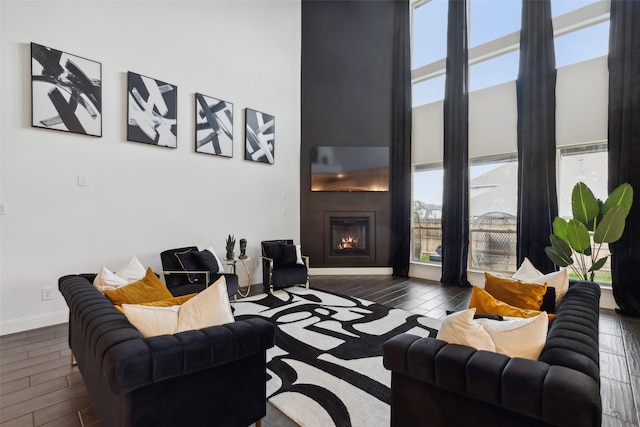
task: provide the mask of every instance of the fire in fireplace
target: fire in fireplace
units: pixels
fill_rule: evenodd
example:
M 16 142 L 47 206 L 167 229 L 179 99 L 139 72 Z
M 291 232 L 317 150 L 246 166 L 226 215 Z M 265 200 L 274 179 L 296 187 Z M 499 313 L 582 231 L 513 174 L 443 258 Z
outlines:
M 360 247 L 358 246 L 359 238 L 357 237 L 351 236 L 341 237 L 341 241 L 338 245 L 337 248 L 341 250 L 346 249 L 354 249 Z
M 330 221 L 331 233 L 331 255 L 350 256 L 369 255 L 370 251 L 369 226 L 369 218 L 365 217 L 331 217 Z

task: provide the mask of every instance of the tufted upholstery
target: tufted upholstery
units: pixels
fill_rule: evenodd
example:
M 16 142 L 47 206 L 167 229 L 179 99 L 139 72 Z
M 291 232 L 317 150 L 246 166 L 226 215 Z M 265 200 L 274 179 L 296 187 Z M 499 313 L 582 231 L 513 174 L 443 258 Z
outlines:
M 392 371 L 392 400 L 391 425 L 396 426 L 427 424 L 431 426 L 451 426 L 455 425 L 480 426 L 599 426 L 601 422 L 601 404 L 599 384 L 598 321 L 600 288 L 592 282 L 573 282 L 557 311 L 557 317 L 550 328 L 546 344 L 538 361 L 514 358 L 491 352 L 479 351 L 466 346 L 451 344 L 432 338 L 421 338 L 407 334 L 396 336 L 384 344 L 384 366 Z
M 84 276 L 63 276 L 59 280 L 59 289 L 69 305 L 69 343 L 84 379 L 101 426 L 211 426 L 246 426 L 266 415 L 266 350 L 274 345 L 275 327 L 264 319 L 253 319 L 171 335 L 144 338 L 111 303 Z

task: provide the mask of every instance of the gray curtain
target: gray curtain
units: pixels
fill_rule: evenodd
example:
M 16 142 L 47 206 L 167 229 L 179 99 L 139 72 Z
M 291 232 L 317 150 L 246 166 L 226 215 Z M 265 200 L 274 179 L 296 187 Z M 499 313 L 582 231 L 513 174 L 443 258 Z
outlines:
M 411 122 L 412 114 L 411 91 L 410 26 L 410 5 L 408 0 L 394 1 L 394 56 L 393 65 L 392 112 L 393 116 L 391 153 L 392 171 L 390 185 L 391 195 L 393 274 L 398 276 L 409 277 L 411 230 Z
M 555 270 L 555 266 L 546 255 L 544 248 L 549 245 L 549 236 L 552 232 L 552 223 L 558 212 L 556 185 L 556 127 L 555 123 L 556 107 L 556 73 L 550 0 L 522 0 L 522 23 L 520 41 L 520 56 L 519 73 L 517 81 L 517 105 L 518 191 L 517 228 L 517 254 L 518 266 L 526 256 L 540 271 L 547 273 Z
M 614 298 L 622 313 L 640 317 L 640 289 L 638 274 L 640 262 L 640 180 L 638 169 L 640 165 L 640 0 L 612 0 L 610 16 L 609 77 L 609 93 L 608 166 L 609 192 L 626 181 L 634 188 L 634 204 L 627 218 L 625 232 L 620 240 L 610 245 L 611 252 L 612 282 Z
M 441 283 L 445 285 L 470 286 L 467 277 L 467 266 L 469 239 L 469 180 L 468 157 L 468 82 L 467 1 L 450 0 L 448 14 L 447 49 L 444 110 L 444 168 L 442 230 L 442 272 Z

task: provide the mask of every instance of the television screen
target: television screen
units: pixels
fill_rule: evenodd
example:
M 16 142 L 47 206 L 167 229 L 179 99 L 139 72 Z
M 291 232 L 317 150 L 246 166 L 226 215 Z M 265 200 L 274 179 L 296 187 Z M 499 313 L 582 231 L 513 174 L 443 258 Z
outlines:
M 317 146 L 311 148 L 311 191 L 389 191 L 389 147 Z

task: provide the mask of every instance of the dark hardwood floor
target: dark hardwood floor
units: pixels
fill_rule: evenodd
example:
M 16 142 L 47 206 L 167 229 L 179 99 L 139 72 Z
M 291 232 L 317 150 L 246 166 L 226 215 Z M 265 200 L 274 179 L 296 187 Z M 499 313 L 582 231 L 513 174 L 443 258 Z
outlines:
M 1 427 L 18 426 L 81 426 L 79 410 L 85 426 L 98 427 L 82 377 L 77 367 L 70 367 L 70 351 L 67 344 L 67 324 L 62 324 L 0 337 L 0 423 Z M 640 427 L 640 319 L 623 317 L 610 310 L 601 309 L 600 316 L 601 389 L 603 408 L 603 426 Z M 467 306 L 470 290 L 461 288 L 444 287 L 437 283 L 418 279 L 405 279 L 388 276 L 312 276 L 310 287 L 353 296 L 436 318 L 442 318 L 447 310 L 458 310 Z M 297 425 L 270 405 L 263 423 L 264 427 L 287 427 Z M 262 287 L 253 285 L 251 295 L 262 292 Z

